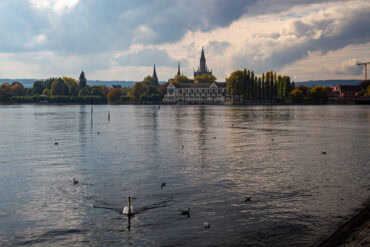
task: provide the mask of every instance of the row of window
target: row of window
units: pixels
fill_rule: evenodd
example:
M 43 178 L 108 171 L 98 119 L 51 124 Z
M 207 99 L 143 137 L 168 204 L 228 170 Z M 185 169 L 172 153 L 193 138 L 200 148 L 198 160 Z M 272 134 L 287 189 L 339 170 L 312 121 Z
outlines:
M 217 89 L 190 89 L 189 90 L 183 89 L 179 89 L 178 91 L 180 94 L 185 93 L 200 93 L 198 92 L 202 93 L 209 92 L 217 93 Z M 224 89 L 218 89 L 219 94 L 220 93 L 224 91 Z

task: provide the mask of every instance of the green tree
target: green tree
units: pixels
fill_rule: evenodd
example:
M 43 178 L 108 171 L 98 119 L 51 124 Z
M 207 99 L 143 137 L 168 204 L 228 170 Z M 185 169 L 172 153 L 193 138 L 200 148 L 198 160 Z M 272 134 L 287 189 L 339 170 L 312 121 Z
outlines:
M 79 83 L 74 78 L 68 77 L 64 77 L 62 78 L 64 82 L 67 86 L 69 91 L 69 95 L 72 96 L 76 96 L 78 95 L 79 87 Z
M 95 96 L 101 96 L 106 97 L 108 94 L 110 90 L 109 90 L 107 86 L 103 85 L 99 86 L 92 86 L 90 89 L 90 95 Z
M 146 91 L 148 87 L 147 85 L 141 82 L 136 82 L 132 90 L 132 96 L 133 100 L 137 100 L 141 98 L 139 97 L 144 94 Z
M 256 83 L 254 79 L 255 79 L 254 76 L 254 72 L 252 71 L 250 72 L 251 90 L 251 98 L 253 101 L 256 97 Z
M 24 96 L 24 88 L 22 84 L 18 82 L 13 82 L 10 87 L 10 92 L 12 96 Z
M 114 88 L 110 90 L 108 94 L 108 102 L 111 104 L 115 104 L 120 103 L 121 99 L 121 90 L 118 88 Z
M 261 78 L 258 78 L 257 87 L 257 98 L 260 100 L 262 97 L 262 83 Z
M 32 94 L 35 95 L 41 95 L 46 86 L 45 87 L 45 83 L 42 81 L 34 81 L 32 89 Z
M 42 93 L 42 95 L 51 96 L 51 93 L 49 89 L 47 88 L 45 88 Z
M 265 80 L 265 76 L 263 72 L 261 79 L 261 98 L 264 99 L 265 99 L 266 95 L 266 91 Z
M 87 79 L 86 79 L 84 71 L 82 71 L 79 78 L 79 83 L 80 89 L 82 89 L 86 87 L 87 85 Z
M 199 75 L 194 78 L 194 82 L 197 84 L 204 83 L 211 83 L 216 82 L 217 78 L 215 76 L 207 74 L 201 74 L 203 75 Z
M 11 91 L 9 83 L 3 83 L 0 87 L 0 102 L 7 102 L 11 96 Z
M 171 82 L 166 82 L 168 83 L 163 84 L 158 87 L 158 91 L 161 98 L 162 98 L 166 95 L 167 91 L 167 88 L 170 83 Z
M 366 96 L 370 96 L 370 85 L 367 87 Z
M 294 103 L 303 103 L 305 100 L 305 96 L 303 91 L 299 89 L 293 89 L 295 90 L 291 91 L 289 95 L 291 99 Z
M 148 86 L 152 86 L 156 85 L 156 81 L 154 77 L 152 76 L 146 76 L 142 82 L 144 84 Z
M 245 68 L 243 72 L 242 83 L 242 88 L 243 92 L 244 102 L 247 100 L 248 96 L 249 83 L 249 79 L 248 74 L 246 69 Z
M 57 78 L 59 79 L 54 79 L 54 80 L 51 86 L 51 94 L 54 95 L 69 95 L 69 91 L 68 87 L 61 78 Z
M 233 72 L 232 72 L 228 78 L 226 78 L 227 86 L 227 87 L 231 92 L 233 95 L 237 95 L 239 96 L 244 94 L 245 93 L 244 86 L 244 72 L 240 70 L 238 70 Z
M 189 80 L 188 77 L 180 75 L 176 75 L 174 79 L 173 78 L 173 83 L 179 84 L 180 83 L 187 83 L 191 81 Z
M 58 79 L 56 78 L 48 78 L 50 79 L 46 79 L 44 82 L 44 89 L 45 87 L 48 88 L 50 91 L 51 87 L 51 86 L 55 79 Z
M 79 94 L 77 95 L 82 96 L 89 96 L 90 94 L 90 89 L 88 86 L 79 90 Z
M 132 90 L 132 88 L 130 87 L 123 87 L 119 90 L 121 90 L 121 95 L 124 96 L 131 96 Z
M 318 104 L 325 104 L 328 102 L 329 88 L 330 87 L 322 86 L 314 86 L 310 91 L 310 97 L 312 102 Z

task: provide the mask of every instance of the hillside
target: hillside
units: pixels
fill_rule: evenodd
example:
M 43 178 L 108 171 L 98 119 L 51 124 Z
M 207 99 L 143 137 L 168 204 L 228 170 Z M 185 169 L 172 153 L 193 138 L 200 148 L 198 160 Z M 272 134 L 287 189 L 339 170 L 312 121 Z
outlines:
M 314 81 L 310 81 L 296 82 L 295 84 L 296 86 L 303 85 L 310 87 L 312 87 L 316 85 L 333 87 L 339 84 L 352 85 L 357 85 L 364 80 L 316 80 Z
M 113 85 L 120 85 L 123 87 L 129 86 L 131 87 L 136 83 L 133 81 L 108 81 L 92 80 L 88 80 L 87 84 L 90 86 L 103 85 L 109 86 L 110 87 Z M 28 88 L 32 88 L 33 82 L 37 80 L 44 80 L 42 79 L 0 79 L 0 84 L 7 82 L 11 84 L 13 82 L 20 82 L 23 86 Z

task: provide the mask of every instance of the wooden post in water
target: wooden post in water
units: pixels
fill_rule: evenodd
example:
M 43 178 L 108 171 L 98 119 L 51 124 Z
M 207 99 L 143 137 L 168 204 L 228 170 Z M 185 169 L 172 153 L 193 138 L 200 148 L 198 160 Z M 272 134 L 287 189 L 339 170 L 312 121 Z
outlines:
M 91 100 L 91 125 L 93 125 L 93 100 Z
M 108 111 L 108 123 L 110 120 L 110 111 Z

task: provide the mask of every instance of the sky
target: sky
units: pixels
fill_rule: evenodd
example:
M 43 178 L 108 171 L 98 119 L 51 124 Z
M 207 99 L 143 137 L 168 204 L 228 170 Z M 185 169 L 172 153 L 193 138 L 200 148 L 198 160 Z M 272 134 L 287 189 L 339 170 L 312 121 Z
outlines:
M 85 71 L 86 77 L 90 80 L 116 80 L 139 81 L 152 73 L 154 64 L 156 64 L 159 81 L 166 81 L 176 75 L 178 62 L 180 62 L 183 75 L 193 78 L 193 69 L 198 69 L 201 50 L 204 46 L 208 66 L 219 81 L 224 81 L 233 71 L 246 68 L 253 70 L 258 74 L 271 70 L 291 76 L 294 81 L 340 79 L 364 79 L 364 68 L 357 62 L 370 62 L 370 0 L 364 0 L 235 0 L 67 0 L 0 0 L 0 78 L 44 78 L 66 76 L 78 78 L 81 71 Z

